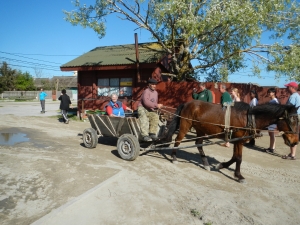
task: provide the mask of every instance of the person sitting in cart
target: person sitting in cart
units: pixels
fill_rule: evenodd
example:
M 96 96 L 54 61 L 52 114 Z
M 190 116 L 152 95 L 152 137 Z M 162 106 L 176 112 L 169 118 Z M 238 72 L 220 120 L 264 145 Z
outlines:
M 141 99 L 138 106 L 138 114 L 141 126 L 141 134 L 143 137 L 143 141 L 154 141 L 158 139 L 156 135 L 158 129 L 159 117 L 156 111 L 158 109 L 162 108 L 164 104 L 158 104 L 158 94 L 156 90 L 156 86 L 157 82 L 155 79 L 149 79 L 148 82 L 148 88 L 144 90 Z
M 122 102 L 118 101 L 118 95 L 116 93 L 112 93 L 111 95 L 111 99 L 109 103 L 105 106 L 106 112 L 109 116 L 116 117 L 125 117 L 125 110 L 128 110 L 132 112 L 134 111 L 132 109 L 128 107 L 124 104 Z

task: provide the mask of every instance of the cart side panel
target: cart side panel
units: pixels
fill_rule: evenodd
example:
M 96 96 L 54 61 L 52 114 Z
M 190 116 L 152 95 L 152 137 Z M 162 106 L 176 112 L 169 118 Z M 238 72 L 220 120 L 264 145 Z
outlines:
M 128 117 L 126 118 L 128 125 L 129 129 L 131 130 L 131 134 L 132 134 L 139 140 L 143 139 L 142 138 L 140 130 L 140 125 L 139 120 L 135 117 Z M 121 131 L 123 132 L 127 131 L 125 129 Z M 125 128 L 125 126 L 122 127 Z
M 93 115 L 88 115 L 88 118 L 92 128 L 96 131 L 98 131 L 97 128 L 97 127 L 94 121 L 94 118 L 91 118 L 95 116 Z

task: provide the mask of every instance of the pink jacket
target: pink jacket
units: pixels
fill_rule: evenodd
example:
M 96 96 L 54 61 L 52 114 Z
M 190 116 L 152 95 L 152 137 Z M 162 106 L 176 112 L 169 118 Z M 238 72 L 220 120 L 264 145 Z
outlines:
M 148 87 L 149 88 L 145 89 L 142 95 L 140 103 L 139 102 L 138 106 L 142 106 L 148 110 L 154 111 L 157 107 L 158 101 L 158 95 L 157 91 L 153 90 L 152 90 Z

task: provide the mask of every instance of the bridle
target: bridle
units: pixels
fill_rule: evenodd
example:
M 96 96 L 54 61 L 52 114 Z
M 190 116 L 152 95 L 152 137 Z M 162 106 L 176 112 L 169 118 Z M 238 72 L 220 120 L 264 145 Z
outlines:
M 285 120 L 285 121 L 287 124 L 290 130 L 291 131 L 283 131 L 284 134 L 299 134 L 299 130 L 298 127 L 299 123 L 298 119 L 298 115 L 297 113 L 289 114 L 286 109 L 283 116 L 284 117 L 280 117 L 279 120 Z M 290 118 L 294 118 L 296 119 L 297 127 L 296 125 L 296 130 L 295 132 L 292 126 L 292 119 Z

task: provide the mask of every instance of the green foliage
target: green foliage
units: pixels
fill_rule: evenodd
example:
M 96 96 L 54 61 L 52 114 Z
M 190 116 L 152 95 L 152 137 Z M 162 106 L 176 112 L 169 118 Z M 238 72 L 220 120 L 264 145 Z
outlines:
M 133 1 L 111 0 L 96 0 L 94 5 L 81 5 L 79 0 L 75 1 L 76 10 L 71 12 L 64 11 L 67 21 L 73 24 L 91 28 L 98 34 L 100 38 L 104 37 L 106 29 L 105 20 L 109 14 L 116 14 L 121 19 L 127 20 L 136 24 L 138 29 L 145 29 L 151 33 L 153 40 L 157 41 L 172 58 L 170 65 L 172 73 L 176 74 L 179 80 L 197 74 L 207 74 L 209 80 L 227 81 L 228 74 L 239 71 L 247 66 L 249 61 L 254 63 L 254 75 L 258 77 L 261 69 L 265 69 L 276 72 L 276 77 L 283 76 L 300 82 L 299 58 L 300 54 L 299 38 L 300 25 L 300 10 L 299 3 L 295 0 L 233 0 L 229 1 L 217 0 L 204 1 L 200 0 L 137 0 Z M 269 38 L 261 39 L 263 34 Z M 190 67 L 192 61 L 197 63 L 193 63 L 193 68 Z
M 195 217 L 198 217 L 202 214 L 200 212 L 195 209 L 191 209 L 190 213 Z
M 203 224 L 205 225 L 212 225 L 214 223 L 210 222 L 206 222 L 206 223 Z
M 0 67 L 0 94 L 4 91 L 11 91 L 15 90 L 26 91 L 35 90 L 34 83 L 32 76 L 27 72 L 23 73 L 20 71 L 10 68 L 8 64 L 6 62 L 2 62 L 1 66 Z
M 2 93 L 4 91 L 10 91 L 14 90 L 15 86 L 15 81 L 17 73 L 17 71 L 13 69 L 10 68 L 6 62 L 2 62 L 2 64 L 0 67 L 0 93 Z
M 27 72 L 23 73 L 19 72 L 16 76 L 15 85 L 15 89 L 17 90 L 24 91 L 28 91 L 35 90 L 33 77 Z

